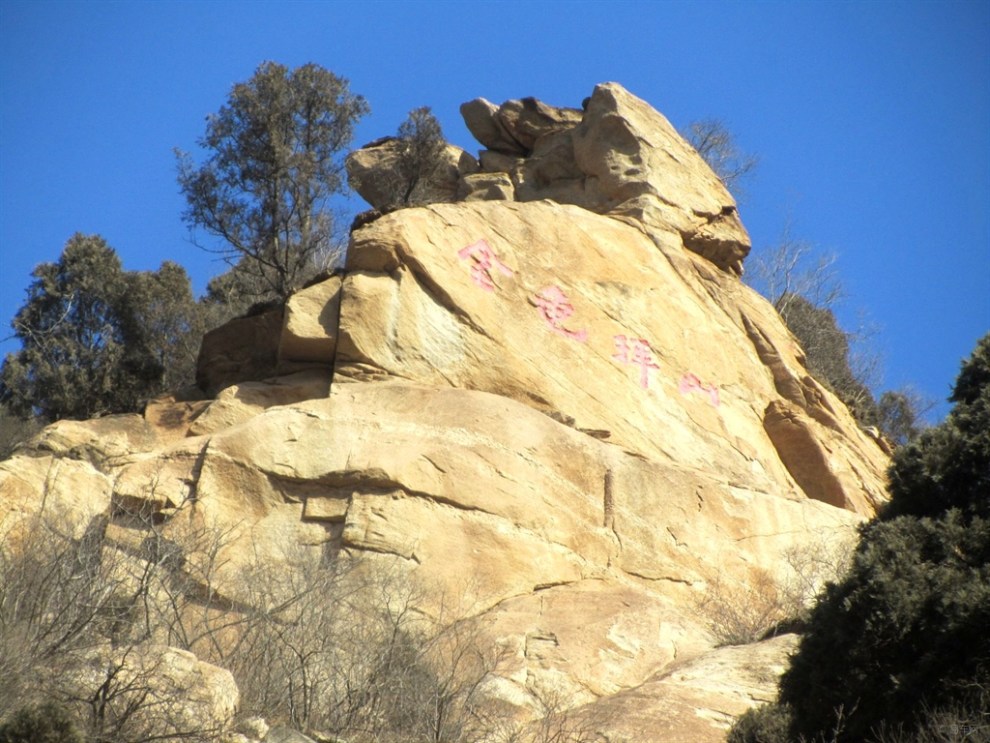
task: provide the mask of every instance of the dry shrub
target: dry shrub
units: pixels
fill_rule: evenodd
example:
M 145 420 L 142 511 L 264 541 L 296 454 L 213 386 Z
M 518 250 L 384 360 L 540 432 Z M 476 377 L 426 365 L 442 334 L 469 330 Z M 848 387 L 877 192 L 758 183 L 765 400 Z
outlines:
M 847 571 L 852 553 L 852 539 L 819 536 L 804 544 L 790 548 L 784 554 L 784 563 L 776 576 L 763 568 L 754 570 L 748 583 L 731 580 L 719 572 L 708 583 L 706 591 L 698 604 L 698 608 L 719 645 L 736 645 L 752 643 L 773 635 L 779 630 L 798 628 L 805 621 L 817 595 L 828 583 L 838 580 Z
M 775 627 L 788 618 L 784 595 L 775 580 L 767 571 L 760 569 L 755 572 L 753 580 L 747 584 L 737 582 L 733 583 L 720 574 L 710 581 L 705 594 L 699 604 L 699 610 L 705 618 L 709 629 L 715 637 L 719 645 L 739 645 L 753 643 L 763 638 Z

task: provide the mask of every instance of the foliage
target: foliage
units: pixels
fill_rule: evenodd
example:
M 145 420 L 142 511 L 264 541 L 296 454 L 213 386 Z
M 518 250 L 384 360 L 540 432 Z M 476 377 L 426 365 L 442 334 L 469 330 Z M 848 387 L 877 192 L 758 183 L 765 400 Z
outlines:
M 837 581 L 848 569 L 850 547 L 846 541 L 830 535 L 788 549 L 785 554 L 785 563 L 776 575 L 760 570 L 746 584 L 732 584 L 719 574 L 710 580 L 698 608 L 719 645 L 738 645 L 756 642 L 780 631 L 793 631 L 793 627 L 804 623 L 818 593 L 827 583 Z
M 974 693 L 967 703 L 953 704 L 938 708 L 924 708 L 919 716 L 916 724 L 909 725 L 881 723 L 871 743 L 986 743 L 990 738 L 990 689 L 982 689 Z
M 915 439 L 924 430 L 919 418 L 932 407 L 924 401 L 921 396 L 909 389 L 889 390 L 882 393 L 876 404 L 876 425 L 895 446 L 902 446 Z
M 60 706 L 50 702 L 36 706 L 21 708 L 6 724 L 0 725 L 0 743 L 82 743 L 82 739 L 77 730 L 69 714 Z
M 410 206 L 430 203 L 432 186 L 444 162 L 443 158 L 447 145 L 439 121 L 432 115 L 430 107 L 421 107 L 411 111 L 406 119 L 398 128 L 397 137 L 386 137 L 371 144 L 367 147 L 381 147 L 382 162 L 362 173 L 352 171 L 349 175 L 351 186 L 357 190 L 367 187 L 375 192 L 374 203 L 379 210 L 385 213 Z
M 22 417 L 11 412 L 6 404 L 0 403 L 0 461 L 8 458 L 19 444 L 28 440 L 40 429 L 41 425 L 39 421 L 33 417 Z
M 690 123 L 685 137 L 732 193 L 738 197 L 741 193 L 742 182 L 751 175 L 757 166 L 759 160 L 757 156 L 740 151 L 733 135 L 726 125 L 718 119 L 706 119 Z
M 874 358 L 854 355 L 851 341 L 856 340 L 855 336 L 839 327 L 834 311 L 845 294 L 835 271 L 835 256 L 826 254 L 813 260 L 812 247 L 807 243 L 793 238 L 787 226 L 778 245 L 751 261 L 753 283 L 770 301 L 805 352 L 808 370 L 837 395 L 847 406 L 860 423 L 871 426 L 876 423 L 875 401 L 869 387 L 876 363 Z
M 748 710 L 736 720 L 727 738 L 727 743 L 791 743 L 790 733 L 791 719 L 791 713 L 787 705 L 765 704 Z
M 190 227 L 199 227 L 227 243 L 218 252 L 254 280 L 243 285 L 260 289 L 283 300 L 306 279 L 320 255 L 331 249 L 334 238 L 334 220 L 329 205 L 330 197 L 343 191 L 341 154 L 351 141 L 355 124 L 369 109 L 363 97 L 351 93 L 346 80 L 311 62 L 293 70 L 273 62 L 262 63 L 249 81 L 234 86 L 225 105 L 207 120 L 206 132 L 198 143 L 211 154 L 198 168 L 189 155 L 177 151 L 179 162 L 178 180 L 188 206 L 183 216 Z
M 12 327 L 23 348 L 7 356 L 0 371 L 0 399 L 14 415 L 29 419 L 33 414 L 48 422 L 64 418 L 82 418 L 138 410 L 143 400 L 171 386 L 179 386 L 192 380 L 198 343 L 196 310 L 186 272 L 175 263 L 165 262 L 157 272 L 125 272 L 116 253 L 101 237 L 76 234 L 68 241 L 58 262 L 37 265 L 26 301 L 13 320 Z
M 398 184 L 397 203 L 401 205 L 411 205 L 415 203 L 414 196 L 418 186 L 428 181 L 437 169 L 445 149 L 446 143 L 440 124 L 431 112 L 430 107 L 420 107 L 410 112 L 406 120 L 398 128 L 398 139 L 400 146 L 398 162 L 398 171 L 401 179 Z
M 866 381 L 867 375 L 863 369 L 854 370 L 850 346 L 850 334 L 840 328 L 832 310 L 827 307 L 816 306 L 802 296 L 788 296 L 781 310 L 781 316 L 788 328 L 798 339 L 806 355 L 806 361 L 809 371 L 836 394 L 860 423 L 871 425 L 876 421 L 875 401 Z
M 849 580 L 829 591 L 813 612 L 811 627 L 781 684 L 781 700 L 793 706 L 798 731 L 810 737 L 831 726 L 835 709 L 856 709 L 847 722 L 847 740 L 861 740 L 882 721 L 910 723 L 925 703 L 937 706 L 959 701 L 969 683 L 990 683 L 990 641 L 985 634 L 990 615 L 990 524 L 979 519 L 967 524 L 956 511 L 939 520 L 906 518 L 875 523 L 863 532 L 863 540 Z
M 917 394 L 908 389 L 885 391 L 877 401 L 871 389 L 881 366 L 878 357 L 869 347 L 870 333 L 862 329 L 850 331 L 839 326 L 835 312 L 845 294 L 835 269 L 836 256 L 829 254 L 815 256 L 811 244 L 792 238 L 789 226 L 777 246 L 753 257 L 749 264 L 750 281 L 774 306 L 805 352 L 809 371 L 840 398 L 861 425 L 877 427 L 894 445 L 903 445 L 922 431 L 921 417 L 931 406 Z
M 978 344 L 971 359 L 964 365 L 950 400 L 956 404 L 943 424 L 925 431 L 908 445 L 897 451 L 889 474 L 891 501 L 882 514 L 886 520 L 902 515 L 938 517 L 953 508 L 958 509 L 967 517 L 977 516 L 990 520 L 990 397 L 990 336 L 985 336 Z
M 946 421 L 897 451 L 890 472 L 892 501 L 876 520 L 863 527 L 849 575 L 843 582 L 830 586 L 813 611 L 808 631 L 781 682 L 780 701 L 793 709 L 792 738 L 815 739 L 833 732 L 836 741 L 858 741 L 881 735 L 884 727 L 912 734 L 951 709 L 954 719 L 988 720 L 978 717 L 990 684 L 990 568 L 990 338 L 981 339 L 971 359 L 965 363 L 952 396 L 955 406 Z M 836 716 L 842 711 L 842 729 L 837 729 Z

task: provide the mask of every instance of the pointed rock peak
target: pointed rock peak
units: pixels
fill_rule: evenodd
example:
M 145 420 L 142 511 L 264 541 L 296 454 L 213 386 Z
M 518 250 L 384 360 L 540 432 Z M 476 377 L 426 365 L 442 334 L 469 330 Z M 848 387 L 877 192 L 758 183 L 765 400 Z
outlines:
M 480 97 L 463 105 L 460 110 L 470 131 L 487 150 L 480 154 L 481 172 L 505 172 L 515 185 L 513 196 L 517 201 L 551 200 L 576 205 L 594 212 L 633 221 L 657 241 L 662 233 L 680 235 L 684 246 L 728 272 L 741 276 L 742 262 L 750 250 L 750 240 L 738 217 L 735 201 L 714 172 L 662 114 L 618 84 L 611 82 L 598 85 L 579 109 L 553 107 L 531 98 L 509 101 L 497 107 Z

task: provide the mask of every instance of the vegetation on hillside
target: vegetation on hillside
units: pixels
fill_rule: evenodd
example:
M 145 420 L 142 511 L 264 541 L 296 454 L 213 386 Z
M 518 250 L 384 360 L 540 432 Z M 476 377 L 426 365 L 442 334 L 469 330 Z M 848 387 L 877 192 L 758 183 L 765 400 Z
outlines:
M 250 561 L 231 558 L 232 532 L 201 526 L 188 503 L 163 524 L 138 511 L 95 520 L 84 534 L 73 534 L 69 524 L 42 517 L 0 540 L 0 743 L 58 740 L 92 743 L 142 743 L 155 740 L 217 741 L 225 732 L 202 691 L 203 678 L 184 676 L 165 651 L 166 647 L 192 651 L 198 658 L 231 671 L 240 693 L 239 718 L 260 717 L 324 739 L 368 743 L 464 743 L 483 740 L 493 743 L 592 743 L 594 721 L 573 716 L 551 690 L 536 697 L 544 715 L 538 726 L 526 727 L 506 718 L 484 693 L 484 684 L 507 662 L 503 652 L 479 642 L 477 627 L 455 615 L 429 619 L 417 609 L 424 601 L 404 576 L 379 559 L 373 566 L 343 556 L 329 560 L 317 549 L 285 544 L 281 561 L 272 561 L 259 549 Z M 140 541 L 125 538 L 139 524 L 144 524 Z
M 411 111 L 398 128 L 396 136 L 377 141 L 388 146 L 393 161 L 385 164 L 391 166 L 359 175 L 355 173 L 350 174 L 350 183 L 358 192 L 368 185 L 374 190 L 382 201 L 376 208 L 383 214 L 401 208 L 424 204 L 424 191 L 428 192 L 430 181 L 443 166 L 443 158 L 447 145 L 439 122 L 428 107 L 421 107 Z
M 186 384 L 192 377 L 201 329 L 186 270 L 174 263 L 165 261 L 158 271 L 124 271 L 115 251 L 100 237 L 77 234 L 68 241 L 58 262 L 38 264 L 25 303 L 11 323 L 22 349 L 7 356 L 0 371 L 0 400 L 11 415 L 50 422 L 64 418 L 80 419 L 136 410 L 148 397 Z
M 210 741 L 218 734 L 207 717 L 194 724 L 183 711 L 185 689 L 156 686 L 160 668 L 146 663 L 138 648 L 180 647 L 231 671 L 242 693 L 242 710 L 334 738 L 356 741 L 516 741 L 572 743 L 594 740 L 588 721 L 571 716 L 551 693 L 543 700 L 542 728 L 524 730 L 506 723 L 479 692 L 504 659 L 479 647 L 470 625 L 453 617 L 430 623 L 414 612 L 409 586 L 356 565 L 299 558 L 291 575 L 272 576 L 261 563 L 244 566 L 237 578 L 237 598 L 220 592 L 216 579 L 230 535 L 199 528 L 176 537 L 142 514 L 130 514 L 147 536 L 137 545 L 115 541 L 106 521 L 97 520 L 83 536 L 63 524 L 40 520 L 27 532 L 0 544 L 0 740 L 144 741 L 165 737 Z M 805 350 L 808 369 L 842 399 L 862 424 L 879 426 L 899 447 L 890 471 L 892 502 L 862 533 L 846 578 L 827 572 L 840 561 L 794 553 L 794 586 L 766 584 L 718 589 L 701 606 L 721 642 L 750 642 L 797 616 L 809 629 L 781 685 L 779 702 L 744 715 L 731 734 L 734 741 L 909 739 L 943 724 L 990 729 L 983 712 L 990 700 L 990 337 L 983 339 L 958 379 L 951 416 L 939 427 L 921 430 L 918 400 L 903 390 L 874 397 L 868 367 L 856 362 L 852 335 L 838 326 L 834 309 L 840 294 L 827 260 L 804 270 L 805 246 L 785 239 L 764 266 L 765 292 Z M 156 271 L 127 271 L 103 237 L 76 234 L 57 261 L 39 265 L 12 328 L 21 345 L 0 367 L 0 459 L 45 422 L 138 411 L 150 397 L 193 383 L 199 342 L 206 330 L 258 301 L 282 301 L 336 257 L 339 246 L 330 199 L 344 190 L 341 157 L 368 104 L 341 79 L 313 63 L 294 70 L 269 62 L 232 90 L 227 102 L 209 121 L 201 145 L 210 154 L 201 165 L 180 152 L 179 182 L 187 202 L 186 223 L 222 240 L 230 270 L 210 281 L 205 298 L 195 301 L 185 269 L 167 261 Z M 398 178 L 392 185 L 396 208 L 414 203 L 416 186 L 431 176 L 443 151 L 442 131 L 428 108 L 419 108 L 398 128 Z M 724 125 L 710 120 L 691 126 L 697 149 L 732 189 L 752 172 L 757 159 L 739 152 Z M 825 580 L 834 580 L 809 612 L 811 596 Z
M 98 235 L 73 235 L 57 262 L 38 264 L 26 301 L 11 324 L 21 349 L 7 355 L 0 370 L 0 457 L 4 458 L 41 423 L 139 411 L 151 397 L 194 384 L 196 358 L 203 333 L 260 301 L 282 301 L 312 275 L 337 263 L 342 248 L 328 199 L 345 191 L 341 158 L 351 139 L 355 122 L 369 110 L 363 98 L 350 92 L 347 81 L 312 63 L 293 70 L 268 61 L 260 66 L 249 81 L 234 86 L 225 106 L 209 119 L 201 144 L 211 155 L 198 166 L 187 153 L 179 153 L 179 183 L 187 200 L 186 221 L 225 241 L 221 251 L 231 269 L 210 281 L 205 298 L 195 302 L 185 269 L 167 261 L 156 272 L 125 271 L 115 251 Z
M 730 740 L 739 743 L 806 741 L 990 740 L 990 542 L 990 335 L 984 337 L 962 369 L 951 397 L 954 407 L 945 422 L 925 431 L 897 451 L 889 471 L 891 501 L 878 517 L 863 527 L 850 572 L 844 580 L 829 586 L 814 608 L 799 649 L 782 680 L 777 704 L 746 714 L 736 725 Z

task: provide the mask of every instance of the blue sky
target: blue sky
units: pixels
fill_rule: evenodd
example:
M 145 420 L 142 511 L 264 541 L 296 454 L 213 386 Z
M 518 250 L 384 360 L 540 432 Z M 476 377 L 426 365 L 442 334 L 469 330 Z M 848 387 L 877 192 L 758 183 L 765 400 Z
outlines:
M 453 143 L 477 151 L 458 114 L 459 103 L 481 95 L 495 102 L 532 95 L 552 104 L 578 106 L 598 82 L 615 80 L 649 102 L 680 128 L 711 115 L 726 121 L 742 148 L 761 157 L 740 210 L 757 252 L 775 243 L 788 221 L 793 235 L 835 254 L 848 296 L 838 315 L 849 328 L 868 318 L 885 365 L 880 389 L 910 384 L 932 399 L 944 401 L 962 360 L 990 327 L 990 8 L 987 2 L 268 2 L 67 2 L 0 0 L 0 324 L 6 326 L 22 302 L 35 263 L 55 260 L 73 232 L 100 233 L 119 252 L 127 269 L 152 269 L 168 258 L 187 266 L 198 292 L 224 266 L 189 242 L 175 177 L 174 146 L 194 152 L 206 115 L 220 108 L 233 84 L 247 79 L 264 59 L 294 66 L 313 61 L 346 78 L 373 108 L 356 133 L 355 146 L 394 131 L 412 107 L 430 105 Z M 0 344 L 3 354 L 17 347 L 9 341 Z

